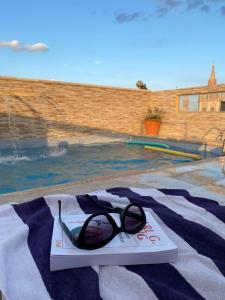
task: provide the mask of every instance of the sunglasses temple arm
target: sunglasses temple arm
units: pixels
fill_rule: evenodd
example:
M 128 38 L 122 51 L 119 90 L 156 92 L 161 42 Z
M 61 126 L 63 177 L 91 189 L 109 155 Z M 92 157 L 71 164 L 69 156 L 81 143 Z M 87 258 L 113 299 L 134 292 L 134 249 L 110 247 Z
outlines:
M 58 200 L 59 214 L 59 220 L 62 224 L 61 213 L 61 200 Z
M 59 220 L 62 227 L 64 231 L 68 237 L 75 246 L 77 246 L 77 241 L 73 239 L 73 238 L 69 229 L 66 225 L 62 220 L 61 215 L 61 200 L 58 200 L 59 212 Z

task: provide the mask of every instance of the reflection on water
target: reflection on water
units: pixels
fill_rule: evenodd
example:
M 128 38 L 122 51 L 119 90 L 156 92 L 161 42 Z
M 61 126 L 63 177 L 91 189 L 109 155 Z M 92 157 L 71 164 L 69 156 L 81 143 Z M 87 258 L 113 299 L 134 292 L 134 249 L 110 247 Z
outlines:
M 147 170 L 156 169 L 163 166 L 191 161 L 193 160 L 182 157 L 145 150 L 143 146 L 122 144 L 107 144 L 109 145 L 87 146 L 74 145 L 65 148 L 61 147 L 57 148 L 43 148 L 17 149 L 16 155 L 14 149 L 0 151 L 0 193 L 4 193 L 34 188 L 60 184 L 75 181 L 79 181 L 86 178 L 101 175 L 111 175 L 120 176 L 124 171 L 131 170 Z

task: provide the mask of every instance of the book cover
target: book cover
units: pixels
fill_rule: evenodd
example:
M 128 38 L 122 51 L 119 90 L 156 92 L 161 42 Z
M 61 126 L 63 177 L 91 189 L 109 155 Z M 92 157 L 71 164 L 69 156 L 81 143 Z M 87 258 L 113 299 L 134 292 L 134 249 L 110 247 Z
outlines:
M 88 250 L 80 249 L 74 246 L 63 231 L 59 222 L 58 217 L 55 217 L 52 239 L 50 259 L 50 270 L 53 271 L 63 269 L 78 267 L 101 265 L 122 265 L 141 264 L 160 263 L 175 262 L 177 258 L 177 254 L 178 250 L 175 244 L 169 239 L 149 212 L 146 212 L 146 225 L 141 231 L 136 234 L 129 234 L 122 232 L 113 238 L 108 244 L 101 248 L 93 250 Z M 72 215 L 62 216 L 63 220 L 70 229 L 82 226 L 89 215 L 81 214 L 83 215 Z M 120 227 L 119 215 L 112 213 L 111 215 Z

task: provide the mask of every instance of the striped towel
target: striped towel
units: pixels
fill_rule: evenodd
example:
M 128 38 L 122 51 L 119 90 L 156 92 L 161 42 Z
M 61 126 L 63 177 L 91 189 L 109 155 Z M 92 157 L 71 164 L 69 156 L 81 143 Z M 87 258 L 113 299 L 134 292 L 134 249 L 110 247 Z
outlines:
M 106 201 L 115 206 L 124 206 L 131 202 L 138 202 L 151 213 L 169 237 L 178 247 L 178 259 L 176 263 L 171 263 L 151 265 L 101 266 L 77 268 L 53 272 L 49 270 L 50 261 L 49 257 L 53 224 L 53 217 L 58 214 L 58 199 L 62 200 L 63 214 L 86 213 L 94 213 L 102 209 L 81 195 L 76 197 L 71 195 L 54 195 L 42 197 L 26 203 L 0 206 L 0 289 L 7 300 L 45 300 L 49 299 L 64 300 L 95 300 L 99 299 L 114 300 L 131 300 L 168 299 L 172 300 L 181 299 L 204 299 L 221 300 L 225 298 L 225 207 L 212 200 L 192 196 L 185 190 L 126 188 L 113 188 L 90 193 L 95 196 L 101 201 Z

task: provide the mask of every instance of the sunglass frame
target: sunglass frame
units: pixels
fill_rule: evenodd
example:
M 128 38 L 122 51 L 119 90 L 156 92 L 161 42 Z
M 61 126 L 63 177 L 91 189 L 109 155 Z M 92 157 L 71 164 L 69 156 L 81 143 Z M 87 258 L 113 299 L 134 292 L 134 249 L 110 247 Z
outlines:
M 119 213 L 120 215 L 121 226 L 117 226 L 116 222 L 110 214 L 106 212 L 98 212 L 91 215 L 86 219 L 77 238 L 74 237 L 71 232 L 64 222 L 63 222 L 61 218 L 61 213 L 59 219 L 59 220 L 63 230 L 70 240 L 76 247 L 81 249 L 92 250 L 100 248 L 104 246 L 112 240 L 115 236 L 121 232 L 132 234 L 138 233 L 139 231 L 143 229 L 146 223 L 146 217 L 143 209 L 139 204 L 135 203 L 132 203 L 128 205 L 123 209 L 119 208 L 115 208 L 115 212 Z M 112 233 L 108 238 L 101 242 L 99 242 L 95 244 L 87 244 L 85 241 L 85 235 L 86 229 L 90 221 L 94 218 L 100 215 L 102 215 L 106 217 L 111 225 L 112 225 Z M 127 215 L 127 213 L 130 208 L 131 207 L 138 207 L 141 213 L 140 218 L 141 224 L 136 228 L 132 230 L 127 230 L 125 226 L 125 219 Z M 61 211 L 61 206 L 60 209 Z

